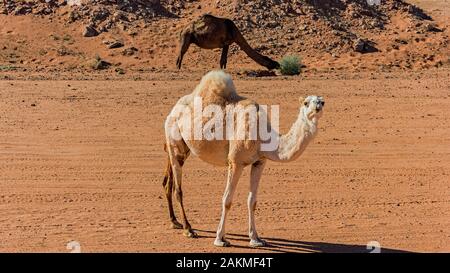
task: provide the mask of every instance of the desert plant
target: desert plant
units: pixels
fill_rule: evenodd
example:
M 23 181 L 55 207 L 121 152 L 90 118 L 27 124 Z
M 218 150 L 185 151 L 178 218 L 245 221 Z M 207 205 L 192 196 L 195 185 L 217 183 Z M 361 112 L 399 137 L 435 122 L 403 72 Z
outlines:
M 55 34 L 50 34 L 49 36 L 55 41 L 59 41 L 60 39 L 60 37 Z
M 116 69 L 115 67 L 115 72 L 120 75 L 121 75 L 125 74 L 125 70 L 123 68 L 117 67 Z
M 301 64 L 300 58 L 298 56 L 290 55 L 289 56 L 285 56 L 280 62 L 280 72 L 284 75 L 296 75 L 300 74 Z
M 69 34 L 65 34 L 63 37 L 63 40 L 67 42 L 72 40 L 72 38 Z
M 112 64 L 108 62 L 101 59 L 101 58 L 97 53 L 94 58 L 88 61 L 87 65 L 91 68 L 95 70 L 99 70 L 106 69 Z
M 60 56 L 73 55 L 74 53 L 74 52 L 67 48 L 68 47 L 62 46 L 57 49 L 57 54 Z
M 18 69 L 18 67 L 17 66 L 9 65 L 0 65 L 0 71 L 14 71 Z
M 42 56 L 46 55 L 48 53 L 47 50 L 43 49 L 40 49 L 38 52 L 39 55 Z

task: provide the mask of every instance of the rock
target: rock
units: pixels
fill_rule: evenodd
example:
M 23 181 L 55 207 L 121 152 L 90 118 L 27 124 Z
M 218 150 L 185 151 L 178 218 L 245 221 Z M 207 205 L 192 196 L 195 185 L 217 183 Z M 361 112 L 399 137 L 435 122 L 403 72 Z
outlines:
M 121 75 L 125 74 L 125 70 L 123 68 L 117 67 L 116 69 L 115 67 L 115 72 L 120 75 Z
M 373 20 L 369 22 L 370 26 L 374 28 L 378 28 L 383 29 L 384 27 L 384 23 L 381 21 L 377 20 Z
M 68 22 L 70 23 L 74 22 L 79 19 L 80 19 L 80 15 L 77 11 L 73 10 L 71 10 L 68 14 Z
M 114 22 L 111 20 L 107 20 L 104 25 L 103 28 L 103 29 L 107 30 L 111 29 L 114 25 Z
M 354 51 L 362 53 L 369 53 L 378 51 L 375 47 L 373 42 L 363 39 L 359 38 L 354 42 L 353 47 Z
M 113 22 L 126 21 L 128 22 L 129 20 L 125 13 L 121 11 L 116 11 L 112 16 L 112 20 Z
M 86 64 L 89 67 L 95 70 L 107 69 L 110 65 L 111 67 L 111 63 L 101 59 L 98 55 L 94 58 L 89 60 Z
M 14 15 L 24 15 L 31 12 L 33 10 L 29 7 L 25 6 L 18 6 L 18 7 L 14 9 L 13 14 Z
M 103 60 L 98 60 L 94 66 L 92 67 L 96 70 L 98 70 L 107 69 L 110 65 L 111 67 L 111 63 L 108 62 Z
M 40 7 L 36 9 L 31 13 L 38 15 L 48 15 L 52 13 L 53 12 L 52 9 L 45 7 Z
M 134 30 L 129 30 L 127 33 L 128 35 L 133 36 L 137 36 L 138 34 L 138 32 Z
M 393 40 L 397 43 L 405 45 L 409 43 L 404 39 L 395 38 L 397 39 Z
M 131 56 L 135 54 L 138 50 L 138 49 L 134 47 L 129 47 L 131 48 L 127 48 L 122 51 L 122 55 L 127 56 Z
M 347 10 L 348 15 L 352 18 L 360 18 L 360 13 L 358 12 L 358 8 L 356 4 L 355 3 L 351 3 L 353 4 L 348 5 Z
M 92 13 L 92 21 L 96 22 L 97 21 L 101 22 L 108 18 L 110 14 L 108 10 L 104 9 L 97 9 L 99 10 L 94 10 Z
M 87 25 L 89 26 L 85 26 L 83 32 L 83 37 L 94 37 L 99 35 L 99 32 L 91 25 Z
M 120 41 L 115 41 L 111 43 L 108 46 L 109 49 L 113 49 L 122 47 L 125 45 Z
M 117 24 L 119 28 L 123 31 L 127 31 L 128 30 L 128 26 L 126 24 L 120 23 L 118 24 Z
M 440 30 L 436 25 L 429 23 L 431 24 L 426 24 L 425 26 L 425 30 L 429 32 L 442 32 L 441 28 Z
M 428 15 L 420 8 L 414 5 L 409 5 L 407 9 L 408 13 L 411 13 L 409 14 L 413 15 L 419 19 L 424 20 L 432 20 L 432 18 Z
M 302 31 L 309 29 L 307 28 L 309 27 L 305 24 L 301 24 L 303 25 L 300 25 L 298 29 Z
M 245 71 L 244 73 L 249 77 L 270 77 L 277 76 L 275 72 L 274 71 L 262 70 L 253 70 L 251 71 Z

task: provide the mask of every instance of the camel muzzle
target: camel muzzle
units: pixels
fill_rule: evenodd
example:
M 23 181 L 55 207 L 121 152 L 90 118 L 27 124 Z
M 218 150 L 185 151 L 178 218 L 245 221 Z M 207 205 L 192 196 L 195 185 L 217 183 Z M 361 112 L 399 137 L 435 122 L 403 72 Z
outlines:
M 319 112 L 321 111 L 325 103 L 324 101 L 319 101 L 316 106 L 316 111 Z

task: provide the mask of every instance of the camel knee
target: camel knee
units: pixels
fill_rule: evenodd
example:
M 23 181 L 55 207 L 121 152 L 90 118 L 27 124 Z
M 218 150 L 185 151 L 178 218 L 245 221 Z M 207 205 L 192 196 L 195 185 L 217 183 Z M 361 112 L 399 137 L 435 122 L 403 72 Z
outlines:
M 227 197 L 226 197 L 222 200 L 223 208 L 223 209 L 227 211 L 231 208 L 232 204 L 232 202 L 231 198 Z
M 231 207 L 232 206 L 232 202 L 231 201 L 229 202 L 225 202 L 223 205 L 225 210 L 229 210 Z

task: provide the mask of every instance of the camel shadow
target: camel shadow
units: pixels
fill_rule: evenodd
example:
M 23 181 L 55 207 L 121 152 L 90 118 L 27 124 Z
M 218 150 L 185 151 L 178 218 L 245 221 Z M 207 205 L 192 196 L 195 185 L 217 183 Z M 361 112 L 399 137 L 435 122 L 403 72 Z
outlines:
M 341 244 L 337 243 L 313 242 L 301 241 L 267 237 L 262 237 L 268 243 L 267 246 L 258 248 L 262 250 L 283 253 L 369 253 L 373 250 L 366 245 Z M 256 249 L 249 246 L 235 245 L 234 246 L 233 241 L 240 241 L 248 243 L 249 240 L 247 235 L 231 233 L 227 233 L 227 239 L 231 241 L 231 247 L 242 249 Z M 203 230 L 196 230 L 198 233 L 198 238 L 210 238 L 215 239 L 215 231 Z M 409 251 L 385 248 L 381 247 L 381 253 L 412 253 Z M 210 234 L 214 234 L 214 235 L 203 235 L 202 233 Z

